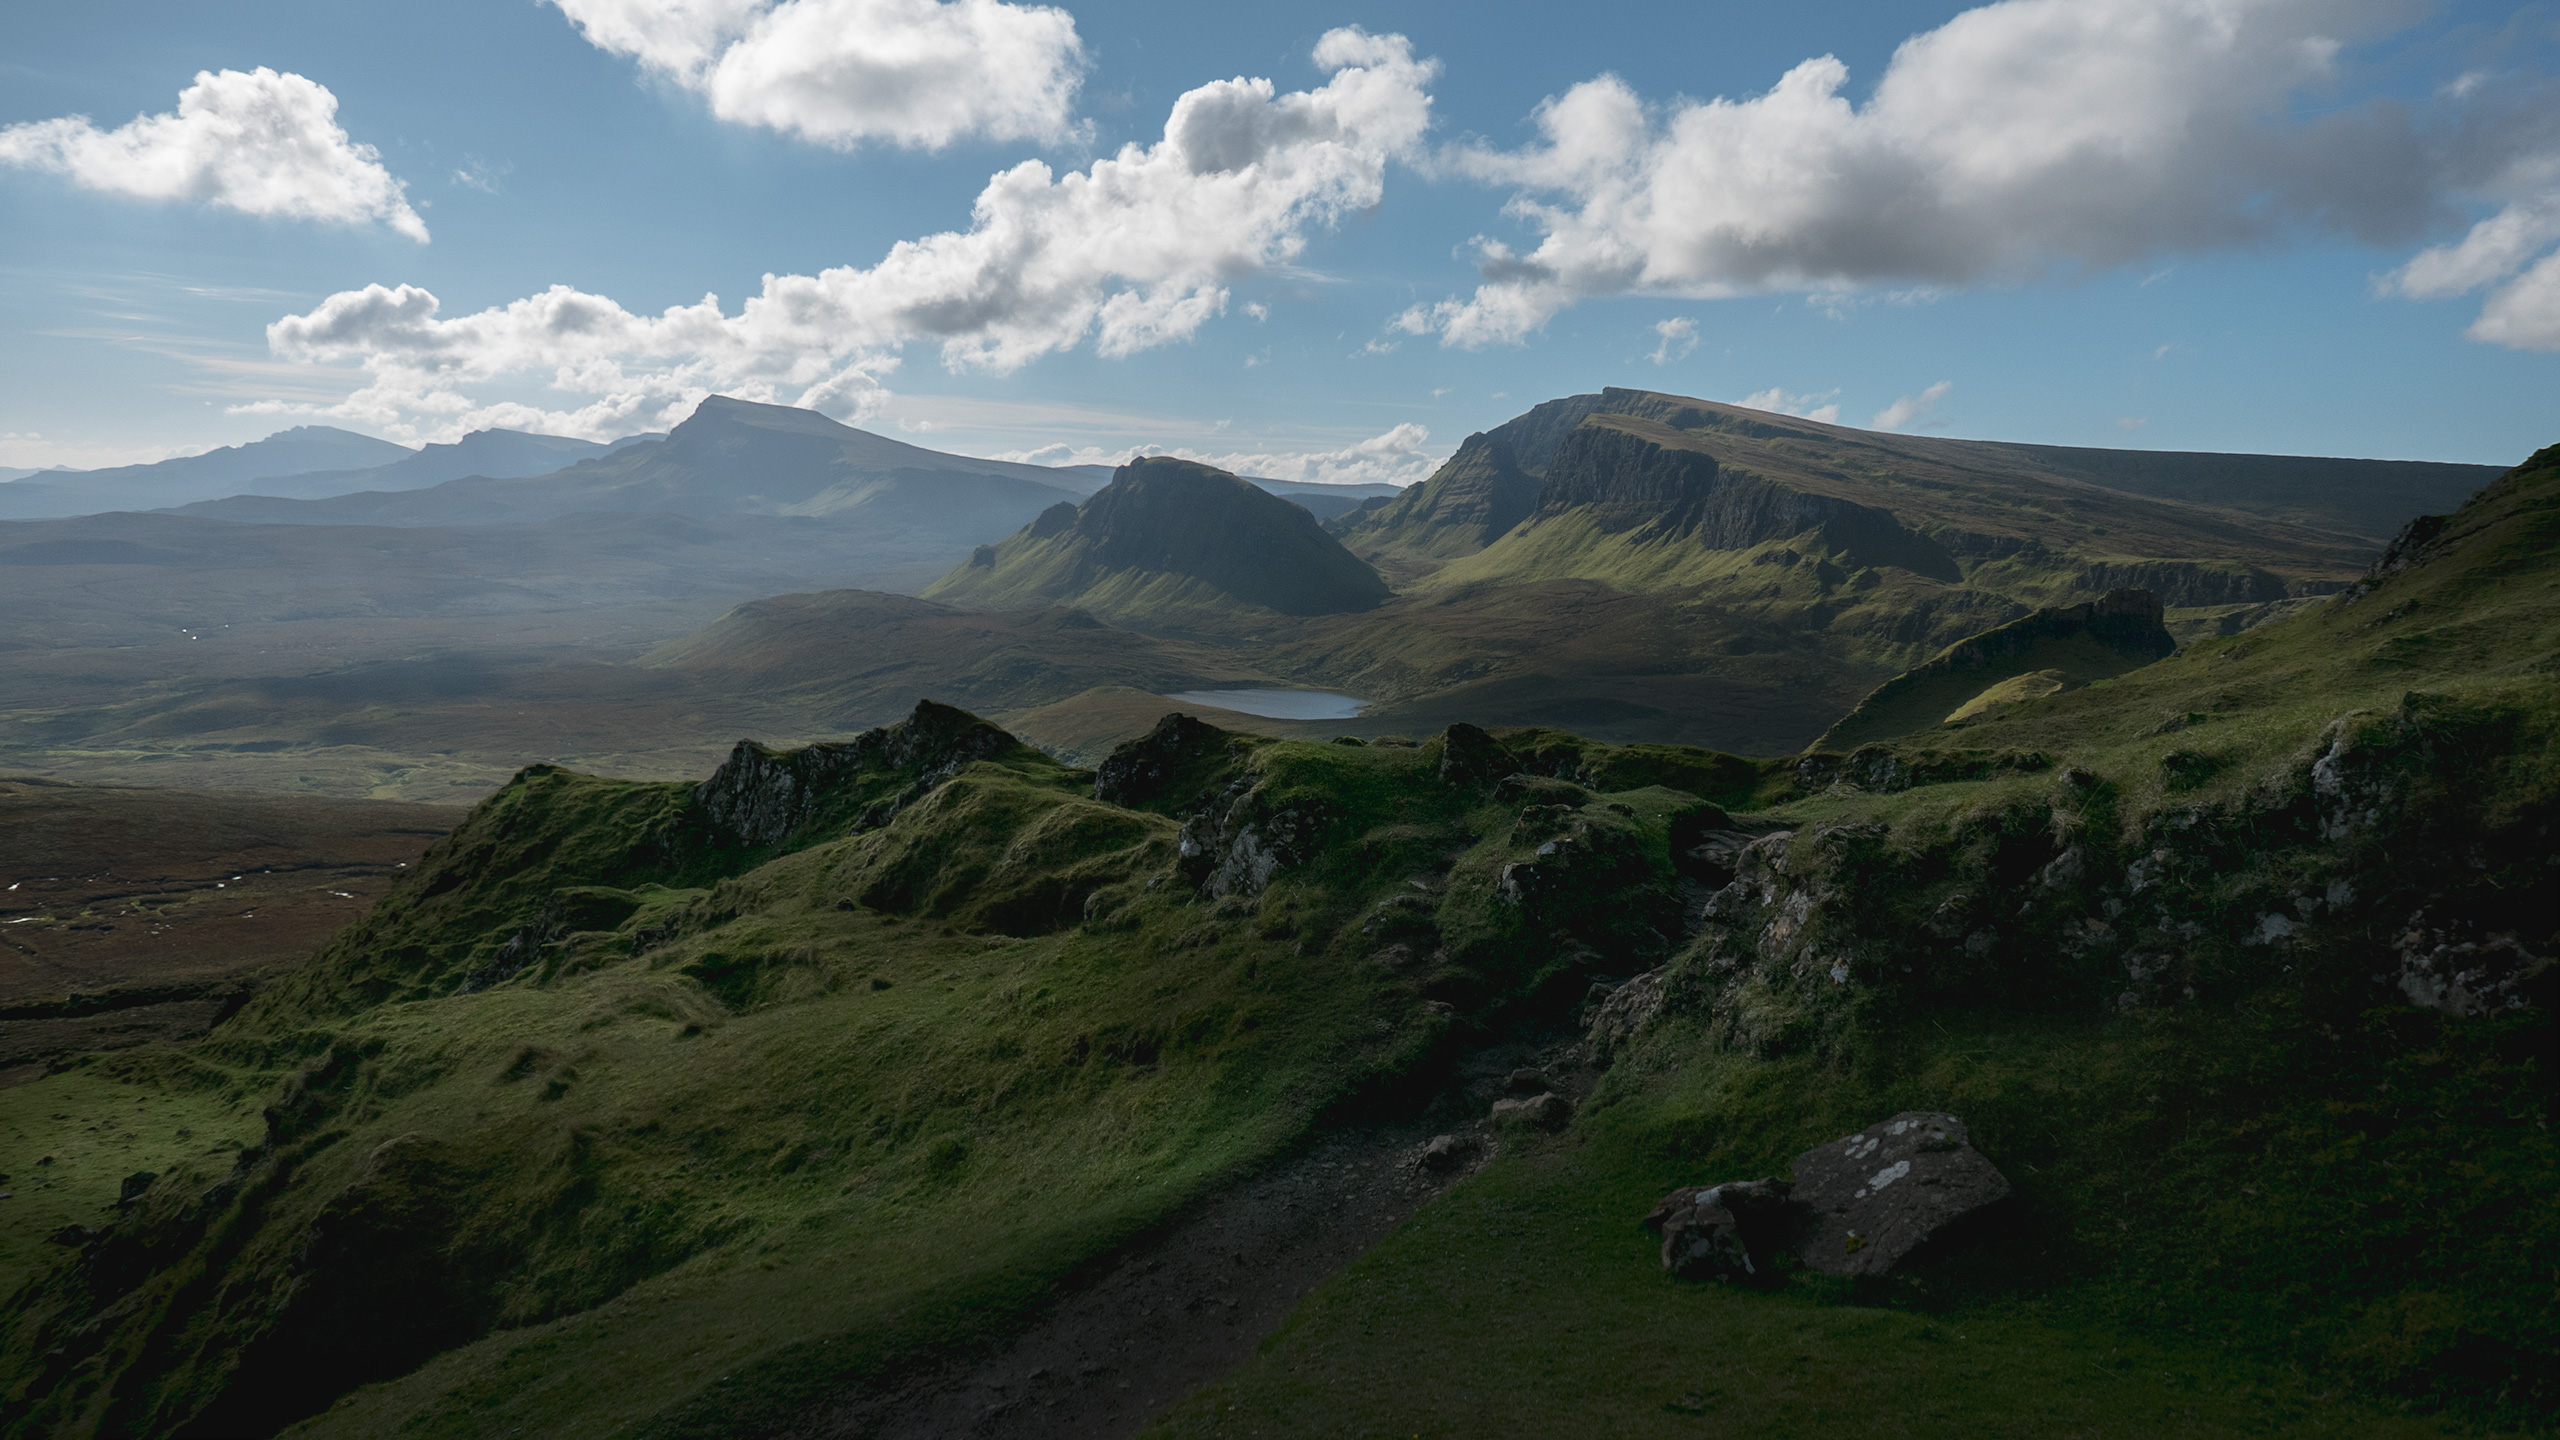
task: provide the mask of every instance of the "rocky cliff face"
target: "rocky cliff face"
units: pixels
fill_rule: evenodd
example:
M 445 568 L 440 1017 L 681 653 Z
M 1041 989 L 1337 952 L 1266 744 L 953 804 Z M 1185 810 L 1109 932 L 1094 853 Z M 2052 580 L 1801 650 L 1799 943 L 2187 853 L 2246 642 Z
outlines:
M 692 799 L 700 814 L 743 846 L 761 846 L 781 841 L 840 807 L 840 791 L 850 776 L 912 771 L 908 786 L 896 796 L 867 806 L 858 826 L 874 826 L 975 761 L 990 759 L 1020 746 L 1009 734 L 960 710 L 925 699 L 905 721 L 865 732 L 849 742 L 815 744 L 796 751 L 779 751 L 742 739 L 715 773 L 695 788 Z
M 1845 566 L 1892 566 L 1951 583 L 1962 578 L 1954 559 L 1933 542 L 1907 528 L 1889 511 L 1789 487 L 1741 470 L 1725 468 L 1703 451 L 1674 447 L 1606 423 L 1582 425 L 1563 440 L 1550 463 L 1533 524 L 1577 512 L 1607 534 L 1628 534 L 1634 542 L 1683 541 L 1704 549 L 1737 551 L 1810 533 Z
M 2369 973 L 2323 980 L 2369 987 L 2374 1004 L 2393 999 L 2467 1016 L 2551 1003 L 2560 930 L 2537 897 L 2560 868 L 2560 819 L 2547 796 L 2514 810 L 2485 804 L 2519 719 L 2514 713 L 2412 693 L 2396 711 L 2340 715 L 2312 748 L 2228 802 L 2163 809 L 2129 830 L 2116 824 L 2119 784 L 2079 768 L 2062 769 L 2042 796 L 1969 811 L 1946 832 L 1904 834 L 1882 823 L 1815 824 L 1755 839 L 1732 857 L 1733 875 L 1705 905 L 1705 929 L 1659 974 L 1660 1000 L 1652 1013 L 1614 1017 L 1604 1050 L 1665 1015 L 1697 1016 L 1716 1045 L 1765 1057 L 1844 1045 L 1859 1014 L 1966 997 L 2134 1012 L 2210 1003 L 2346 956 L 2390 956 Z M 2202 755 L 2172 750 L 2162 767 L 2210 767 Z M 1876 789 L 1906 788 L 1908 775 L 1866 774 Z M 1824 783 L 1855 786 L 1856 776 L 1831 770 Z

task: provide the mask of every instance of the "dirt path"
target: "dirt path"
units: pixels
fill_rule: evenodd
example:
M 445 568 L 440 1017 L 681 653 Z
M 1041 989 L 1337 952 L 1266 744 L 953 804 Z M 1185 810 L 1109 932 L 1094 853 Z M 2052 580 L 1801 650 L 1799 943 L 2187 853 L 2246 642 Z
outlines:
M 1433 1172 L 1411 1163 L 1421 1144 L 1485 1114 L 1513 1069 L 1534 1059 L 1532 1045 L 1489 1046 L 1462 1062 L 1450 1091 L 1415 1123 L 1332 1133 L 1272 1170 L 1211 1199 L 1175 1228 L 1136 1250 L 1091 1286 L 1066 1297 L 1003 1350 L 983 1359 L 916 1376 L 897 1388 L 843 1397 L 788 1434 L 799 1440 L 919 1440 L 964 1435 L 1010 1440 L 1111 1440 L 1133 1435 L 1189 1393 L 1249 1357 L 1313 1286 L 1373 1246 L 1468 1171 Z

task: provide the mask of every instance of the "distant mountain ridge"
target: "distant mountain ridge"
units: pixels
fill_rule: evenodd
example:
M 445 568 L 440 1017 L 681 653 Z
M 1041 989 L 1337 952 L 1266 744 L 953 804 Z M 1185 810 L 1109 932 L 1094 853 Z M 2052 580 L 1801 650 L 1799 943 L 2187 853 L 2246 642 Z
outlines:
M 979 547 L 970 559 L 923 592 L 927 598 L 991 609 L 1078 607 L 1105 618 L 1180 632 L 1260 615 L 1300 617 L 1361 612 L 1385 603 L 1392 591 L 1379 576 L 1323 531 L 1309 511 L 1225 471 L 1172 457 L 1143 457 L 1121 467 L 1110 484 L 1080 505 L 1055 504 L 1000 544 Z
M 633 446 L 522 479 L 470 476 L 411 490 L 354 493 L 319 500 L 273 501 L 244 497 L 188 507 L 186 514 L 260 522 L 393 526 L 522 523 L 581 513 L 652 513 L 700 517 L 747 514 L 820 518 L 858 511 L 877 524 L 968 533 L 958 549 L 1016 527 L 1049 504 L 1074 497 L 1077 472 L 935 452 L 840 424 L 813 411 L 712 396 L 661 441 Z
M 281 498 L 328 498 L 351 493 L 413 490 L 471 476 L 500 479 L 521 478 L 554 472 L 583 460 L 619 451 L 632 445 L 654 443 L 666 437 L 658 433 L 631 435 L 608 443 L 504 429 L 473 431 L 454 443 L 430 443 L 404 459 L 366 469 L 314 472 L 261 483 L 246 493 Z
M 39 478 L 0 482 L 0 519 L 57 518 L 119 510 L 157 509 L 237 492 L 240 487 L 276 477 L 377 467 L 410 459 L 417 453 L 404 446 L 328 426 L 301 426 L 252 442 L 159 462 L 88 471 L 37 472 Z

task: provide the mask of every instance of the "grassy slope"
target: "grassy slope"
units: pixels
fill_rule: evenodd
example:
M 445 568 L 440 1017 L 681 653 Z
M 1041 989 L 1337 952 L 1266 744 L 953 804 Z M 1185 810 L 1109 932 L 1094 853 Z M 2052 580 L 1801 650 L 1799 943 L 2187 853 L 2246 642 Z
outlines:
M 166 1175 L 110 1238 L 73 1255 L 36 1244 L 21 1217 L 60 1224 L 52 1210 L 9 1211 L 7 1257 L 40 1271 L 14 1304 L 4 1382 L 11 1424 L 53 1434 L 261 1434 L 363 1379 L 381 1379 L 308 1424 L 312 1433 L 543 1434 L 718 1433 L 914 1354 L 977 1342 L 1056 1283 L 1210 1183 L 1276 1152 L 1319 1112 L 1429 1054 L 1448 1023 L 1422 1005 L 1422 985 L 1488 1004 L 1551 971 L 1552 947 L 1516 941 L 1501 916 L 1477 916 L 1463 965 L 1404 979 L 1368 962 L 1361 906 L 1492 835 L 1477 870 L 1510 853 L 1508 813 L 1432 778 L 1437 749 L 1252 744 L 1211 755 L 1208 784 L 1249 761 L 1265 811 L 1304 810 L 1324 846 L 1256 902 L 1209 903 L 1170 883 L 1171 821 L 1085 798 L 1086 777 L 1020 747 L 967 769 L 866 834 L 824 838 L 904 774 L 859 778 L 799 840 L 746 850 L 706 829 L 683 789 L 532 770 L 476 812 L 373 917 L 202 1045 L 98 1062 L 0 1095 L 9 1149 L 61 1148 L 65 1195 L 90 1207 L 128 1162 Z M 535 963 L 510 975 L 505 942 L 547 905 L 564 919 Z M 109 1153 L 74 1141 L 130 1112 L 152 1116 L 151 1143 Z M 1641 792 L 1605 824 L 1662 838 L 1660 803 Z M 162 1117 L 183 1109 L 196 1136 L 177 1144 Z
M 1812 1042 L 1786 1033 L 1736 1046 L 1734 1027 L 1783 996 L 1679 1012 L 1614 1072 L 1570 1133 L 1522 1146 L 1312 1297 L 1253 1365 L 1190 1400 L 1157 1434 L 1957 1433 L 2438 1433 L 2453 1426 L 2391 1414 L 2402 1404 L 2495 1425 L 2549 1426 L 2550 1248 L 2559 1241 L 2548 1010 L 2465 1018 L 2410 1007 L 2376 984 L 2399 913 L 2306 930 L 2290 965 L 2242 960 L 2211 932 L 2266 902 L 2251 866 L 2304 864 L 2273 831 L 2223 880 L 2199 878 L 2194 1000 L 2100 1005 L 2015 980 L 1873 1003 Z M 1880 862 L 1911 873 L 1839 904 L 1912 907 L 1923 932 L 1950 879 L 1981 885 L 1945 847 L 1982 830 L 2154 836 L 2272 817 L 2340 714 L 2439 716 L 2426 773 L 2473 775 L 2475 786 L 2402 791 L 2407 809 L 2439 811 L 2452 834 L 2504 836 L 2481 860 L 2483 926 L 2514 922 L 2543 862 L 2554 799 L 2552 656 L 2560 646 L 2560 452 L 2547 451 L 2457 517 L 2429 561 L 2360 596 L 2092 687 L 2020 706 L 1955 739 L 2039 751 L 2093 771 L 2116 813 L 2070 817 L 2043 776 L 1865 793 L 1844 785 L 1805 795 L 1793 766 L 1769 771 L 1762 797 L 1797 826 L 1885 826 Z M 1796 1281 L 1775 1295 L 1679 1284 L 1661 1277 L 1635 1217 L 1673 1185 L 1778 1172 L 1798 1150 L 1905 1107 L 1955 1109 L 2019 1187 L 2020 1204 L 1975 1242 L 1886 1285 Z M 2427 872 L 2441 841 L 2367 855 L 2363 884 Z M 2050 948 L 2024 958 L 2028 976 L 2075 968 Z M 1857 929 L 1816 910 L 1836 945 L 1855 946 Z M 2465 713 L 2506 713 L 2505 728 L 2455 725 Z M 1996 904 L 2037 895 L 2017 879 Z

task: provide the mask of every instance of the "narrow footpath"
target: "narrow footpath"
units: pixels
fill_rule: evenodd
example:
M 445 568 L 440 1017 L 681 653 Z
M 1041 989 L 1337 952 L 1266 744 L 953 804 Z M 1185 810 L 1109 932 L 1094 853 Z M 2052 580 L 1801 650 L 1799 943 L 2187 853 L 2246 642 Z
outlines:
M 1361 1255 L 1480 1163 L 1493 1141 L 1464 1163 L 1439 1171 L 1416 1162 L 1421 1148 L 1439 1133 L 1476 1134 L 1470 1120 L 1485 1115 L 1515 1069 L 1533 1063 L 1535 1046 L 1514 1042 L 1472 1052 L 1453 1074 L 1451 1092 L 1421 1121 L 1329 1133 L 1264 1173 L 1203 1202 L 1187 1219 L 1131 1252 L 1093 1284 L 1063 1298 L 1008 1345 L 990 1356 L 910 1377 L 902 1386 L 839 1397 L 789 1433 L 796 1440 L 926 1440 L 965 1435 L 1000 1440 L 1113 1440 L 1134 1435 L 1192 1391 L 1247 1359 L 1316 1284 Z

